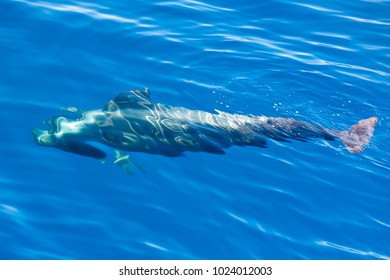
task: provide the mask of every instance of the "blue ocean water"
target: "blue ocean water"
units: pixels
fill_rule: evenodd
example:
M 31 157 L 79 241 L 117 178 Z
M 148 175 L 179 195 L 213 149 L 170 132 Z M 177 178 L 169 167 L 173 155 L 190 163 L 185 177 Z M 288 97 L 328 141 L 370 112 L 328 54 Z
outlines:
M 343 1 L 278 0 L 260 1 L 185 0 L 173 1 L 77 1 L 1 0 L 0 5 L 0 116 L 1 121 L 0 172 L 0 259 L 390 259 L 390 93 L 390 2 L 385 0 Z M 286 117 L 291 117 L 334 129 L 345 129 L 362 119 L 378 115 L 379 121 L 369 147 L 360 155 L 350 154 L 340 142 L 313 141 L 284 143 L 269 141 L 269 148 L 233 147 L 224 155 L 188 153 L 183 157 L 171 158 L 133 152 L 132 159 L 146 171 L 129 176 L 111 162 L 103 164 L 95 160 L 35 145 L 31 135 L 31 128 L 42 127 L 42 120 L 63 113 L 60 108 L 74 106 L 85 110 L 101 108 L 120 90 L 149 88 L 156 102 L 212 112 L 218 110 L 233 113 Z

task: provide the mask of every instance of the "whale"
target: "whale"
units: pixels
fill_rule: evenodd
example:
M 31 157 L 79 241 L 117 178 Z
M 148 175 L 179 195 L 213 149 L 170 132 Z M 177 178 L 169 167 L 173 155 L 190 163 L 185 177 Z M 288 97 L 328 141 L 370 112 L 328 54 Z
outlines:
M 73 107 L 69 109 L 75 116 L 55 116 L 45 122 L 51 127 L 47 130 L 35 128 L 31 130 L 36 145 L 52 147 L 68 152 L 100 160 L 104 160 L 108 156 L 105 147 L 115 149 L 116 153 L 116 163 L 127 168 L 129 164 L 123 164 L 128 158 L 128 153 L 140 152 L 171 157 L 181 156 L 186 152 L 204 152 L 216 154 L 224 154 L 226 149 L 232 146 L 253 146 L 261 148 L 267 148 L 267 139 L 286 142 L 294 140 L 307 142 L 309 139 L 318 138 L 330 141 L 340 140 L 349 152 L 356 154 L 360 153 L 368 146 L 378 119 L 376 116 L 361 120 L 346 130 L 339 130 L 329 129 L 304 121 L 291 118 L 271 117 L 251 115 L 233 114 L 216 110 L 215 113 L 166 105 L 154 102 L 148 89 L 119 92 L 113 99 L 108 101 L 102 109 L 83 111 Z

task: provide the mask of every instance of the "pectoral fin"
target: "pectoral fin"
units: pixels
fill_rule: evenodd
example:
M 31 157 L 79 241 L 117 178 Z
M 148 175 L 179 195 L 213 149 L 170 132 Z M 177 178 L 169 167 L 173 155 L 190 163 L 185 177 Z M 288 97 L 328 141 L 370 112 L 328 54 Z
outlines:
M 133 161 L 132 160 L 129 155 L 129 154 L 119 150 L 116 150 L 115 153 L 115 159 L 116 159 L 113 163 L 120 167 L 129 175 L 133 175 L 133 171 L 132 170 L 134 167 L 138 169 L 142 172 L 146 174 L 145 170 L 140 166 Z

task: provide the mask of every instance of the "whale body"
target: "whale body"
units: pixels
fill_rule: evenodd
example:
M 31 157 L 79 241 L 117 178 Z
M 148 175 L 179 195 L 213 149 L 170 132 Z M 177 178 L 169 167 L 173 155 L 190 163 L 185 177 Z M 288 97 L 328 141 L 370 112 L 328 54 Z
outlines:
M 361 153 L 370 142 L 377 120 L 377 116 L 362 120 L 345 131 L 332 130 L 313 125 L 308 122 L 286 118 L 233 114 L 222 112 L 212 113 L 180 107 L 169 106 L 153 102 L 149 90 L 132 90 L 120 93 L 106 104 L 103 109 L 80 112 L 78 116 L 74 118 L 59 116 L 51 118 L 48 122 L 52 127 L 48 130 L 42 130 L 34 128 L 32 132 L 36 144 L 44 146 L 51 146 L 69 152 L 101 160 L 107 157 L 101 144 L 123 152 L 141 152 L 172 157 L 180 156 L 185 152 L 205 152 L 217 154 L 225 154 L 224 150 L 232 145 L 266 147 L 268 138 L 279 141 L 289 141 L 293 139 L 301 141 L 305 141 L 311 138 L 320 138 L 328 140 L 340 139 L 351 153 Z

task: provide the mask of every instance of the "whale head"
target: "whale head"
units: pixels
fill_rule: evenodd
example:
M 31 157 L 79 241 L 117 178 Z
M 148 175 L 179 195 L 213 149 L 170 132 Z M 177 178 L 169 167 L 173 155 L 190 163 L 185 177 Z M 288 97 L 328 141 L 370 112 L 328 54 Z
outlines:
M 65 151 L 101 160 L 106 157 L 106 153 L 88 143 L 94 130 L 92 126 L 88 125 L 81 120 L 77 120 L 69 119 L 63 116 L 56 116 L 46 122 L 52 127 L 48 130 L 42 130 L 34 127 L 31 132 L 34 140 L 37 145 L 53 147 Z

